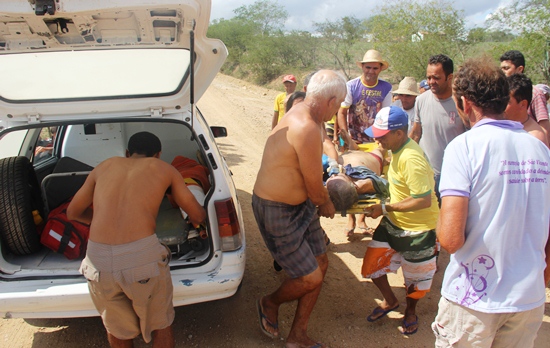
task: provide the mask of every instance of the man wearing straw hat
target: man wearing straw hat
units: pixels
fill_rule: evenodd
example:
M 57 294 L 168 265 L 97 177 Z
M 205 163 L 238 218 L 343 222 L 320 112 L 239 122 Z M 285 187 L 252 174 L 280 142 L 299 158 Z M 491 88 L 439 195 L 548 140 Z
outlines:
M 347 82 L 347 95 L 338 113 L 338 126 L 341 131 L 348 132 L 352 140 L 358 144 L 373 142 L 374 140 L 363 132 L 373 124 L 376 115 L 380 109 L 391 105 L 392 99 L 391 95 L 392 85 L 388 82 L 378 78 L 379 74 L 389 67 L 389 63 L 383 59 L 380 53 L 375 50 L 368 50 L 365 54 L 362 61 L 355 62 L 362 70 L 362 75 Z M 348 214 L 348 222 L 345 232 L 349 238 L 353 235 L 356 225 L 355 214 Z M 361 214 L 357 223 L 358 227 L 365 233 L 369 233 L 370 229 L 365 223 L 363 214 Z
M 390 83 L 378 78 L 379 74 L 389 67 L 389 63 L 383 59 L 380 53 L 375 50 L 368 50 L 365 54 L 362 61 L 355 62 L 362 70 L 362 75 L 354 79 L 350 80 L 347 84 L 348 91 L 345 99 L 341 106 L 338 115 L 338 124 L 340 128 L 349 132 L 352 139 L 359 144 L 374 141 L 365 135 L 364 131 L 373 124 L 377 112 L 383 107 L 391 106 L 391 93 L 392 87 Z
M 415 113 L 414 109 L 416 98 L 421 93 L 419 93 L 416 80 L 412 77 L 405 77 L 399 84 L 398 89 L 392 92 L 397 98 L 397 101 L 393 104 L 400 107 L 407 113 L 409 121 L 409 132 L 411 131 L 414 121 Z

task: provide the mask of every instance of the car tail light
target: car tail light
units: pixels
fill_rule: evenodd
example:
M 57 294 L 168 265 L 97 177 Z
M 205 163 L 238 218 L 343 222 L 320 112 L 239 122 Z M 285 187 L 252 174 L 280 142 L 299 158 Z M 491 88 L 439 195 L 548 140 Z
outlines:
M 222 242 L 221 247 L 222 251 L 230 251 L 238 249 L 242 246 L 242 242 L 239 222 L 236 209 L 232 198 L 214 202 L 217 217 L 219 234 Z

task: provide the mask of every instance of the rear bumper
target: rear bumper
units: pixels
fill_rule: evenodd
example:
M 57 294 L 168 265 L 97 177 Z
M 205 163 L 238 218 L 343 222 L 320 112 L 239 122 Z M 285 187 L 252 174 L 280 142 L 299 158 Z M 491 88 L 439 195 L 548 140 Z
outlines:
M 28 280 L 0 282 L 0 316 L 4 318 L 58 318 L 87 317 L 99 315 L 94 306 L 89 295 L 87 284 L 82 277 L 69 279 Z M 226 298 L 232 296 L 237 290 L 243 277 L 245 265 L 245 246 L 239 250 L 231 252 L 216 252 L 213 259 L 222 261 L 217 263 L 218 267 L 209 272 L 204 272 L 204 267 L 211 267 L 212 263 L 193 269 L 172 270 L 172 279 L 174 287 L 174 306 L 179 306 Z

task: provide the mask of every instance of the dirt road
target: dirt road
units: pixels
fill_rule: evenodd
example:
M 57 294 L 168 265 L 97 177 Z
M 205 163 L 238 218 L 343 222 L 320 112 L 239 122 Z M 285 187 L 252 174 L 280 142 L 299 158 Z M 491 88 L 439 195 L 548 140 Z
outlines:
M 272 261 L 259 235 L 250 206 L 252 189 L 260 162 L 264 143 L 270 127 L 273 102 L 277 92 L 258 87 L 220 74 L 198 104 L 210 124 L 228 127 L 229 137 L 219 139 L 220 148 L 233 173 L 243 211 L 247 237 L 247 266 L 242 288 L 234 297 L 218 301 L 177 308 L 174 325 L 177 347 L 284 347 L 283 340 L 272 340 L 262 335 L 259 329 L 254 301 L 262 294 L 273 291 L 284 276 L 273 272 Z M 402 301 L 398 311 L 375 323 L 368 323 L 365 318 L 380 299 L 380 294 L 372 283 L 361 278 L 359 272 L 363 255 L 370 238 L 358 233 L 349 240 L 343 236 L 346 218 L 337 217 L 333 220 L 323 219 L 322 223 L 332 241 L 328 254 L 330 263 L 328 273 L 317 305 L 310 320 L 310 335 L 331 347 L 433 347 L 434 339 L 429 326 L 436 313 L 442 277 L 442 271 L 437 274 L 430 294 L 418 304 L 418 312 L 420 327 L 418 333 L 406 338 L 398 332 L 405 304 L 405 293 L 401 275 L 391 276 L 390 280 L 396 294 Z M 103 327 L 99 318 L 81 318 L 75 319 L 37 320 L 0 319 L 0 347 L 54 347 L 58 348 L 79 347 L 108 347 Z M 547 347 L 550 340 L 550 293 L 547 289 L 547 301 L 544 320 L 536 342 L 536 347 Z M 279 323 L 283 338 L 288 332 L 296 304 L 288 304 L 281 308 Z M 150 347 L 140 340 L 136 340 L 136 347 Z M 444 254 L 439 261 L 443 268 L 448 258 Z

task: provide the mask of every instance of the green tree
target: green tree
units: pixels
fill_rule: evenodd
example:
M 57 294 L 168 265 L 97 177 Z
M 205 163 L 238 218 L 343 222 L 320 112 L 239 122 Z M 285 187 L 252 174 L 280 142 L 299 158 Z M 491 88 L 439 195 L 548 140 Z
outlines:
M 284 66 L 289 67 L 310 68 L 315 66 L 319 59 L 319 50 L 317 44 L 319 39 L 312 36 L 312 34 L 306 31 L 292 31 L 284 36 L 280 42 L 279 49 L 279 53 L 281 60 L 281 62 Z
M 288 17 L 288 12 L 275 1 L 269 0 L 259 0 L 248 6 L 244 5 L 234 10 L 236 16 L 235 18 L 243 21 L 243 22 L 251 22 L 264 37 L 283 30 L 286 21 Z
M 431 55 L 443 53 L 452 58 L 457 65 L 464 60 L 468 46 L 463 12 L 454 8 L 451 2 L 434 0 L 420 3 L 419 1 L 403 2 L 392 0 L 378 9 L 376 19 L 368 23 L 375 46 L 390 62 L 390 71 L 399 78 L 406 76 L 412 76 L 418 79 L 423 78 L 428 60 Z
M 543 81 L 549 84 L 550 80 L 550 51 L 550 0 L 515 0 L 508 6 L 500 8 L 487 22 L 490 27 L 507 30 L 519 34 L 515 40 L 505 47 L 509 49 L 516 49 L 521 51 L 524 55 L 526 59 L 526 72 L 535 83 Z
M 258 36 L 251 43 L 247 53 L 243 61 L 245 64 L 245 69 L 251 72 L 255 81 L 260 84 L 266 84 L 281 74 L 283 70 L 277 44 L 279 44 L 281 39 L 280 37 Z
M 353 46 L 363 38 L 366 32 L 362 20 L 352 17 L 344 17 L 341 19 L 333 21 L 327 20 L 324 22 L 314 22 L 315 31 L 321 35 L 322 39 L 320 40 L 321 48 L 326 52 L 334 59 L 336 67 L 344 73 L 349 80 L 351 74 L 354 58 L 351 51 Z
M 467 38 L 467 41 L 472 44 L 475 43 L 479 43 L 484 42 L 488 39 L 487 29 L 479 27 L 477 27 L 469 30 Z
M 241 20 L 234 18 L 228 20 L 222 19 L 213 21 L 208 29 L 208 37 L 216 38 L 222 40 L 228 48 L 229 55 L 222 69 L 225 72 L 233 70 L 241 64 L 243 56 L 247 51 L 249 45 L 255 33 L 254 26 Z

